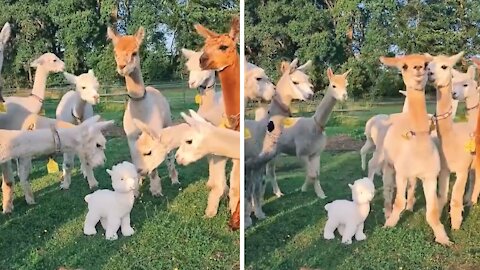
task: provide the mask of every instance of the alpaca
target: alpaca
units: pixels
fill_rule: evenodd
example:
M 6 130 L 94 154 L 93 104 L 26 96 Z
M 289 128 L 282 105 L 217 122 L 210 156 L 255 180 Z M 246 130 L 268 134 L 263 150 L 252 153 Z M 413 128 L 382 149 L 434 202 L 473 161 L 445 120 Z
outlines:
M 309 78 L 305 73 L 311 66 L 311 60 L 297 68 L 298 59 L 294 59 L 291 63 L 285 62 L 281 62 L 281 76 L 277 84 L 276 93 L 269 105 L 268 113 L 260 121 L 250 120 L 245 120 L 245 130 L 247 130 L 249 136 L 245 136 L 245 210 L 244 215 L 246 228 L 253 223 L 250 216 L 253 208 L 256 217 L 261 219 L 266 218 L 261 206 L 262 192 L 263 188 L 261 183 L 265 174 L 265 165 L 269 161 L 276 155 L 276 144 L 283 129 L 283 119 L 291 115 L 289 107 L 293 99 L 300 100 L 305 100 L 313 97 L 313 85 L 310 83 Z
M 473 161 L 473 152 L 464 148 L 468 143 L 473 140 L 473 134 L 475 130 L 468 122 L 458 123 L 454 123 L 451 115 L 452 105 L 452 67 L 463 57 L 463 52 L 452 56 L 439 55 L 434 57 L 432 61 L 428 64 L 428 72 L 429 78 L 435 86 L 437 90 L 437 113 L 435 117 L 438 140 L 438 144 L 441 162 L 441 168 L 439 178 L 439 206 L 441 210 L 448 201 L 448 194 L 450 173 L 455 172 L 456 178 L 452 191 L 450 203 L 450 212 L 452 229 L 456 230 L 460 228 L 462 222 L 463 202 L 463 198 L 470 168 Z
M 476 177 L 474 186 L 472 194 L 471 200 L 474 205 L 477 203 L 479 195 L 480 195 L 480 173 L 478 173 L 480 170 L 480 151 L 476 151 L 475 154 L 475 162 L 474 166 L 475 170 L 475 177 Z M 480 149 L 480 132 L 475 131 L 475 149 Z M 479 70 L 480 72 L 480 59 L 476 58 L 471 58 L 472 62 L 476 65 L 478 71 Z M 476 127 L 480 126 L 480 114 L 478 114 L 477 117 Z
M 277 149 L 279 153 L 295 156 L 304 162 L 306 170 L 306 178 L 301 190 L 305 192 L 309 184 L 313 184 L 317 197 L 322 199 L 326 198 L 323 190 L 321 187 L 319 178 L 320 172 L 320 157 L 326 145 L 326 141 L 325 126 L 337 101 L 342 101 L 346 100 L 348 96 L 347 89 L 348 84 L 347 77 L 350 71 L 345 72 L 341 75 L 335 75 L 329 67 L 327 73 L 329 81 L 330 82 L 324 97 L 318 106 L 314 115 L 308 118 L 303 117 L 290 119 L 294 122 L 291 127 L 285 127 L 283 132 L 278 141 Z M 274 161 L 273 159 L 268 176 L 271 179 L 274 192 L 277 196 L 283 195 L 278 186 L 276 178 Z
M 120 36 L 109 26 L 107 32 L 108 38 L 113 42 L 116 64 L 118 73 L 125 78 L 129 98 L 123 119 L 123 125 L 127 138 L 131 156 L 133 162 L 137 167 L 143 156 L 134 149 L 135 142 L 142 131 L 134 124 L 133 119 L 136 119 L 150 126 L 157 132 L 164 128 L 172 125 L 170 107 L 165 97 L 156 89 L 152 87 L 145 87 L 141 73 L 139 51 L 145 35 L 145 31 L 143 27 L 139 28 L 135 35 L 130 35 Z M 161 196 L 162 192 L 161 180 L 156 169 L 147 172 L 150 178 L 150 191 L 153 196 Z M 172 184 L 179 184 L 173 153 L 167 157 L 167 165 Z
M 105 157 L 102 150 L 100 155 L 97 149 L 104 148 L 106 140 L 101 131 L 112 125 L 114 121 L 106 121 L 98 122 L 100 116 L 94 116 L 78 126 L 66 128 L 57 128 L 53 126 L 49 129 L 36 129 L 31 131 L 9 130 L 0 130 L 0 136 L 2 140 L 0 143 L 0 163 L 4 163 L 17 158 L 64 152 L 74 152 L 83 154 L 86 161 L 95 166 L 104 162 Z M 13 209 L 13 181 L 9 182 L 4 181 L 2 185 L 3 197 L 3 213 L 10 213 Z
M 406 201 L 405 196 L 407 179 L 416 178 L 421 178 L 426 201 L 426 220 L 433 230 L 436 242 L 446 245 L 452 245 L 440 220 L 441 212 L 438 203 L 437 192 L 437 177 L 440 171 L 440 157 L 438 149 L 430 136 L 429 127 L 429 119 L 427 114 L 424 89 L 427 81 L 427 64 L 433 60 L 432 56 L 413 54 L 399 57 L 380 57 L 380 61 L 386 66 L 395 67 L 401 71 L 404 82 L 407 88 L 407 96 L 409 107 L 407 113 L 395 119 L 388 130 L 383 144 L 378 145 L 373 158 L 378 159 L 377 164 L 383 164 L 383 178 L 386 222 L 384 227 L 392 227 L 396 225 L 405 206 Z M 395 185 L 397 189 L 393 210 L 391 203 Z
M 75 85 L 76 89 L 68 92 L 64 94 L 57 107 L 56 112 L 56 119 L 74 124 L 78 124 L 93 116 L 93 105 L 99 104 L 100 98 L 98 91 L 100 86 L 93 70 L 89 70 L 88 73 L 85 73 L 78 76 L 65 72 L 64 73 L 65 78 L 70 84 Z M 63 180 L 60 186 L 63 189 L 69 189 L 71 181 L 71 174 L 74 164 L 74 157 L 73 153 L 64 153 L 63 166 Z M 94 176 L 92 167 L 88 164 L 84 162 L 81 162 L 82 171 L 88 182 L 90 190 L 97 187 L 98 183 Z
M 182 112 L 181 115 L 191 128 L 189 130 L 184 136 L 181 144 L 176 154 L 176 159 L 179 164 L 187 165 L 196 161 L 209 154 L 226 157 L 233 159 L 240 159 L 240 134 L 239 132 L 214 126 L 192 110 L 190 110 L 190 116 L 189 116 Z
M 7 21 L 2 28 L 0 32 L 0 103 L 3 103 L 4 101 L 2 94 L 3 86 L 3 80 L 1 76 L 2 67 L 3 67 L 4 54 L 4 50 L 9 39 L 11 31 L 11 27 L 9 23 Z
M 219 78 L 221 83 L 225 109 L 225 114 L 228 121 L 229 128 L 236 130 L 240 130 L 240 63 L 239 56 L 237 52 L 237 44 L 239 40 L 240 28 L 240 24 L 239 17 L 235 16 L 232 20 L 229 33 L 225 34 L 218 34 L 208 29 L 200 24 L 195 24 L 195 29 L 201 36 L 205 38 L 205 43 L 203 49 L 203 53 L 200 58 L 200 65 L 203 70 L 217 70 Z M 229 198 L 230 198 L 229 206 L 231 214 L 239 212 L 235 211 L 240 205 L 240 160 L 233 160 L 232 173 L 231 171 Z M 239 229 L 240 224 L 232 221 L 239 221 L 239 216 L 232 216 L 228 224 L 234 230 Z
M 373 181 L 368 178 L 362 178 L 349 185 L 352 192 L 352 201 L 344 200 L 337 200 L 325 205 L 325 209 L 328 213 L 328 219 L 325 225 L 324 232 L 324 238 L 329 240 L 335 238 L 334 231 L 337 229 L 342 237 L 342 243 L 347 244 L 347 245 L 352 243 L 353 235 L 358 242 L 366 239 L 366 236 L 363 231 L 364 227 L 364 223 L 370 211 L 370 203 L 373 199 L 375 191 L 375 187 Z
M 111 170 L 107 169 L 107 173 L 111 176 L 113 191 L 106 189 L 98 190 L 91 194 L 85 196 L 84 198 L 88 205 L 88 212 L 85 219 L 83 231 L 85 235 L 95 235 L 97 232 L 95 228 L 96 224 L 100 221 L 101 225 L 106 231 L 105 236 L 107 240 L 118 240 L 117 232 L 120 227 L 123 236 L 130 236 L 134 234 L 134 230 L 131 226 L 130 221 L 130 213 L 133 207 L 135 196 L 135 192 L 138 188 L 139 180 L 135 165 L 129 162 L 125 161 L 113 166 Z
M 245 69 L 244 75 L 245 87 L 244 96 L 246 100 L 259 100 L 270 101 L 273 97 L 275 93 L 275 86 L 273 85 L 263 69 L 255 65 L 244 60 Z

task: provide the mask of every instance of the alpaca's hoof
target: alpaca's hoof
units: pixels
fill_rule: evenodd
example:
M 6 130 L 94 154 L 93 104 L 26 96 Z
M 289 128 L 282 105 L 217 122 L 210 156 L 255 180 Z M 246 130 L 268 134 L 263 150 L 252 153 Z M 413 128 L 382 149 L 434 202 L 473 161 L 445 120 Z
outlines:
M 358 241 L 362 241 L 366 239 L 368 237 L 363 233 L 359 234 L 357 234 L 355 235 L 355 239 Z
M 67 184 L 63 182 L 60 184 L 60 189 L 64 190 L 68 190 L 69 188 L 69 184 Z
M 346 245 L 348 245 L 352 244 L 352 239 L 350 238 L 351 239 L 346 239 L 342 240 L 342 243 Z
M 150 190 L 152 195 L 152 196 L 156 197 L 160 197 L 164 195 L 163 194 L 161 191 L 157 191 L 156 189 L 156 191 Z
M 393 218 L 393 216 L 390 216 L 386 221 L 384 227 L 384 228 L 388 228 L 395 227 L 398 221 L 398 219 L 397 218 Z
M 453 242 L 449 240 L 448 236 L 445 236 L 441 237 L 437 237 L 435 238 L 435 242 L 439 243 L 440 244 L 445 246 L 449 246 L 453 245 Z
M 25 197 L 26 203 L 29 205 L 35 205 L 36 203 L 33 197 Z
M 172 179 L 172 185 L 180 185 L 180 183 L 178 179 Z
M 275 194 L 277 198 L 279 198 L 285 195 L 280 191 L 273 193 Z
M 413 212 L 414 204 L 415 203 L 407 203 L 405 210 Z
M 216 216 L 218 211 L 218 209 L 216 208 L 212 209 L 208 209 L 208 207 L 205 211 L 205 217 L 208 218 L 212 218 Z
M 317 194 L 317 197 L 321 199 L 325 199 L 328 197 L 324 194 Z
M 331 240 L 335 238 L 335 235 L 332 233 L 324 233 L 324 239 L 329 240 Z
M 107 235 L 106 238 L 108 240 L 113 240 L 111 241 L 116 240 L 118 239 L 118 237 L 117 233 L 115 233 L 111 235 Z
M 130 236 L 134 234 L 135 232 L 133 228 L 130 227 L 122 230 L 122 234 L 125 236 Z
M 452 218 L 451 221 L 451 229 L 454 230 L 459 230 L 461 226 L 462 222 L 462 218 L 461 217 L 459 218 Z
M 89 183 L 89 186 L 90 190 L 93 190 L 98 188 L 99 183 L 96 181 L 95 182 Z
M 258 211 L 254 213 L 256 218 L 260 220 L 262 220 L 266 218 L 266 214 L 262 211 Z
M 13 204 L 12 206 L 8 206 L 3 209 L 3 214 L 8 214 L 12 213 L 13 209 Z
M 95 228 L 94 227 L 92 228 L 84 228 L 84 234 L 87 235 L 95 235 L 97 232 Z
M 307 190 L 307 186 L 306 185 L 302 185 L 301 190 L 302 192 L 306 192 Z

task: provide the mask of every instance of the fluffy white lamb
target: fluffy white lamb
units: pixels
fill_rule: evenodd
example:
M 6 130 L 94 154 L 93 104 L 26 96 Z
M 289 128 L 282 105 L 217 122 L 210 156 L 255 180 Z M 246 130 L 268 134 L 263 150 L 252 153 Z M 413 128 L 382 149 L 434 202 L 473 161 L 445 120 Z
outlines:
M 335 239 L 334 232 L 336 228 L 342 237 L 342 243 L 351 245 L 354 234 L 357 241 L 365 240 L 366 236 L 363 231 L 365 221 L 370 211 L 370 203 L 374 196 L 375 190 L 374 183 L 368 178 L 361 178 L 363 179 L 356 180 L 353 185 L 348 184 L 352 191 L 352 195 L 353 201 L 343 200 L 337 200 L 326 205 L 325 208 L 328 213 L 328 218 L 324 230 L 324 239 Z
M 93 193 L 85 196 L 85 200 L 88 204 L 88 211 L 84 225 L 84 235 L 95 235 L 97 231 L 95 227 L 99 220 L 106 231 L 106 240 L 116 240 L 118 237 L 117 232 L 120 226 L 123 236 L 130 236 L 134 234 L 134 230 L 130 225 L 130 213 L 133 207 L 134 199 L 134 194 L 138 187 L 139 179 L 136 168 L 132 163 L 125 161 L 124 162 L 113 166 L 112 170 L 106 169 L 107 173 L 111 176 L 113 191 L 105 189 L 96 191 Z

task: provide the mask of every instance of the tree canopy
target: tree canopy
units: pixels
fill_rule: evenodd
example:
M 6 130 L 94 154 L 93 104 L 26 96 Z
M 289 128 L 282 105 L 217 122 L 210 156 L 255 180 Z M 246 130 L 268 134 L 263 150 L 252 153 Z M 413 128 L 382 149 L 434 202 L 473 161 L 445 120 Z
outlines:
M 404 87 L 397 71 L 380 68 L 379 56 L 410 53 L 453 54 L 463 50 L 467 56 L 480 53 L 480 36 L 478 30 L 480 26 L 480 1 L 472 0 L 342 0 L 247 0 L 245 8 L 245 39 L 247 59 L 266 69 L 273 78 L 277 78 L 279 62 L 283 59 L 293 60 L 296 56 L 305 61 L 311 58 L 314 62 L 314 70 L 311 74 L 317 89 L 322 89 L 327 85 L 326 70 L 329 65 L 337 73 L 342 72 L 351 67 L 352 72 L 349 76 L 349 87 L 355 97 L 372 97 L 388 95 L 398 95 L 398 90 Z
M 227 31 L 232 15 L 239 13 L 239 0 L 234 0 L 110 0 L 0 0 L 0 28 L 7 20 L 12 26 L 12 34 L 5 53 L 5 62 L 2 73 L 8 87 L 26 86 L 32 82 L 29 76 L 29 63 L 45 52 L 53 52 L 66 63 L 66 71 L 78 74 L 93 68 L 101 83 L 113 83 L 122 79 L 116 74 L 112 46 L 106 39 L 106 26 L 113 26 L 121 33 L 134 33 L 140 25 L 146 28 L 146 36 L 142 52 L 142 71 L 146 81 L 174 80 L 180 77 L 184 71 L 180 48 L 200 49 L 203 39 L 194 31 L 193 23 L 201 23 L 212 29 L 220 32 Z M 64 82 L 61 75 L 49 77 L 51 84 Z

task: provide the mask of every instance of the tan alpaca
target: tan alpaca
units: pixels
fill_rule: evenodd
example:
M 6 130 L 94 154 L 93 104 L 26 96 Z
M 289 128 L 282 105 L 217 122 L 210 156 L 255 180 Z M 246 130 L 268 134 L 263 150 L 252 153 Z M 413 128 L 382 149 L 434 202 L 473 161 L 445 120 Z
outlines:
M 408 178 L 421 178 L 426 200 L 426 220 L 433 230 L 436 242 L 449 246 L 451 243 L 440 220 L 440 209 L 438 205 L 437 190 L 437 177 L 440 171 L 440 157 L 438 149 L 430 137 L 429 126 L 429 121 L 426 108 L 425 95 L 424 91 L 427 79 L 426 67 L 433 57 L 422 55 L 414 54 L 400 57 L 381 57 L 380 61 L 387 66 L 398 68 L 402 73 L 403 79 L 407 89 L 407 96 L 409 108 L 407 113 L 395 119 L 386 134 L 384 144 L 377 146 L 376 152 L 379 152 L 379 158 L 384 164 L 383 178 L 386 220 L 385 227 L 392 227 L 396 225 L 405 206 L 406 202 L 405 196 Z M 393 192 L 395 185 L 397 189 L 395 201 L 390 214 Z
M 135 150 L 135 143 L 141 132 L 140 128 L 134 124 L 133 119 L 137 119 L 147 125 L 158 133 L 161 129 L 172 125 L 170 108 L 167 100 L 158 90 L 152 87 L 145 87 L 141 71 L 140 64 L 139 50 L 145 35 L 145 31 L 143 27 L 139 28 L 135 35 L 119 36 L 112 28 L 108 27 L 107 34 L 114 46 L 114 50 L 118 73 L 125 78 L 129 98 L 123 119 L 123 125 L 127 138 L 132 160 L 137 167 L 142 167 L 143 156 Z M 162 196 L 161 180 L 156 169 L 150 171 L 143 171 L 142 174 L 148 174 L 150 178 L 150 190 L 153 196 Z M 168 155 L 167 161 L 167 165 L 172 184 L 178 184 L 178 174 L 175 168 L 173 152 Z

